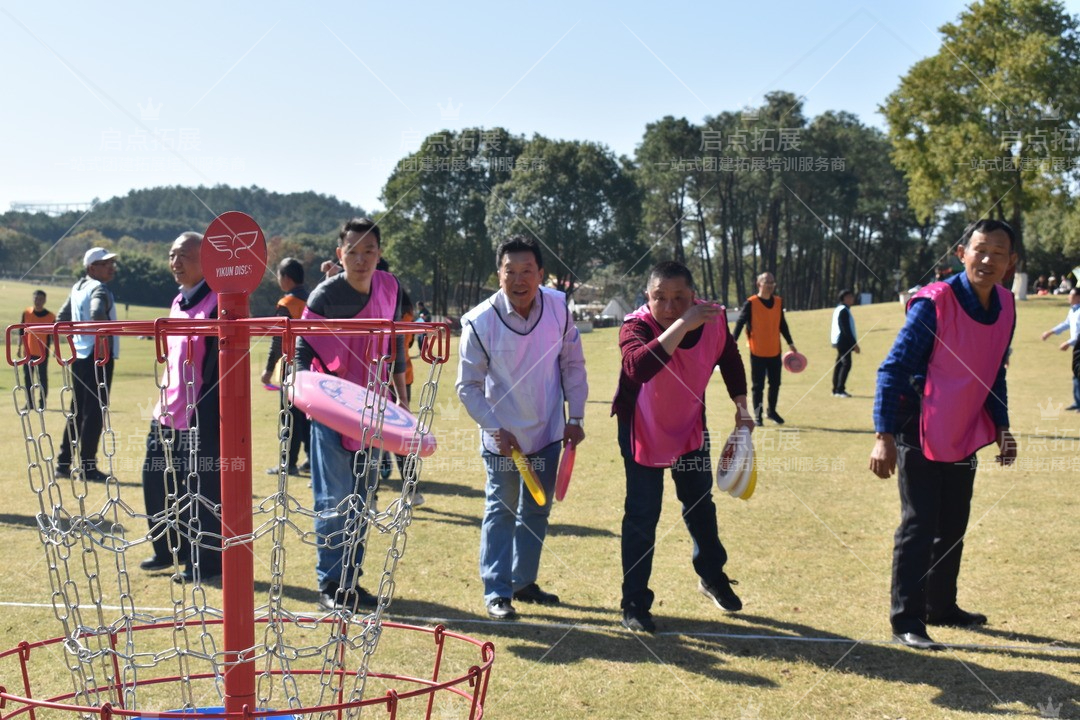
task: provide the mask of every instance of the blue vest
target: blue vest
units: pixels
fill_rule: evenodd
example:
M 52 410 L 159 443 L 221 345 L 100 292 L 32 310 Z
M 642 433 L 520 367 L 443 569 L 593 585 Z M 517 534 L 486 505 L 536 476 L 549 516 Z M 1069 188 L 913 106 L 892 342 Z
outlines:
M 70 304 L 72 315 L 72 320 L 78 322 L 87 322 L 92 320 L 90 312 L 92 296 L 96 289 L 103 284 L 99 281 L 87 277 L 75 284 L 71 291 Z M 75 334 L 73 338 L 77 358 L 84 359 L 93 356 L 95 336 Z M 110 291 L 106 288 L 110 300 L 109 321 L 117 320 L 115 301 Z M 119 354 L 119 346 L 118 337 L 114 336 L 110 338 L 111 344 L 111 359 L 116 359 Z

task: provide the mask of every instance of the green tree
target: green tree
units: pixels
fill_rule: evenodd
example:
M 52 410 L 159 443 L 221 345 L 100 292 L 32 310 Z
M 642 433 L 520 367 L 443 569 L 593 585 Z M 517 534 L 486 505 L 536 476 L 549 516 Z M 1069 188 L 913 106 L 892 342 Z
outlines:
M 493 246 L 486 222 L 486 201 L 493 188 L 508 178 L 521 159 L 524 137 L 512 135 L 500 128 L 489 129 L 471 128 L 459 132 L 443 131 L 428 136 L 419 150 L 400 161 L 384 187 L 381 198 L 387 210 L 379 219 L 389 260 L 395 273 L 423 278 L 431 288 L 434 313 L 445 314 L 451 308 L 463 311 L 478 302 L 480 288 L 491 275 Z M 414 296 L 414 301 L 427 298 Z
M 894 160 L 907 176 L 911 203 L 921 222 L 936 216 L 953 203 L 961 204 L 970 220 L 986 216 L 1010 221 L 1022 240 L 1024 214 L 1067 189 L 1076 172 L 1068 167 L 1075 153 L 1080 104 L 1080 41 L 1077 18 L 1067 14 L 1061 3 L 1053 0 L 983 0 L 970 5 L 954 22 L 942 26 L 942 49 L 915 64 L 881 108 L 888 122 Z
M 588 280 L 595 268 L 609 263 L 629 267 L 646 251 L 638 239 L 641 205 L 629 160 L 617 157 L 606 147 L 590 142 L 552 140 L 535 135 L 521 153 L 531 161 L 530 168 L 514 172 L 511 178 L 494 189 L 487 203 L 489 231 L 497 238 L 518 234 L 529 235 L 538 239 L 544 248 L 545 271 L 556 278 L 559 288 L 571 295 L 576 286 Z M 490 258 L 488 267 L 494 267 Z

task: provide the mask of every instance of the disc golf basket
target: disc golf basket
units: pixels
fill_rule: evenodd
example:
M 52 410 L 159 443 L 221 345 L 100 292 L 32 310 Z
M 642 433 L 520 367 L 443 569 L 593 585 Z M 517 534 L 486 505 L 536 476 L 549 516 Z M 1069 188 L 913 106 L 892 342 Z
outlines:
M 15 370 L 13 397 L 25 441 L 27 477 L 38 504 L 36 519 L 45 555 L 58 638 L 21 644 L 0 654 L 0 719 L 42 720 L 74 713 L 83 718 L 225 718 L 235 720 L 275 717 L 339 720 L 367 717 L 481 718 L 495 647 L 445 629 L 406 626 L 384 619 L 395 593 L 395 571 L 404 552 L 423 460 L 415 450 L 405 458 L 401 494 L 376 508 L 382 422 L 389 396 L 390 356 L 399 335 L 419 335 L 422 358 L 430 367 L 416 402 L 415 449 L 430 432 L 442 366 L 449 357 L 449 325 L 366 320 L 301 320 L 248 317 L 247 288 L 212 281 L 205 240 L 202 265 L 208 282 L 218 294 L 218 319 L 163 318 L 155 321 L 34 325 L 35 332 L 51 332 L 57 354 L 37 361 L 59 364 L 63 380 L 59 404 L 73 444 L 71 477 L 56 477 L 57 423 L 37 404 L 39 367 L 31 367 L 29 387 L 22 370 L 29 363 L 16 336 L 22 324 L 8 328 L 6 357 Z M 154 338 L 156 363 L 154 374 L 164 409 L 166 387 L 180 387 L 191 410 L 196 392 L 190 351 L 179 368 L 168 367 L 168 345 L 217 338 L 220 368 L 220 503 L 210 502 L 200 488 L 202 468 L 177 456 L 197 451 L 199 434 L 219 431 L 204 416 L 192 424 L 193 441 L 185 445 L 162 433 L 166 459 L 160 474 L 171 493 L 168 510 L 147 515 L 140 484 L 118 480 L 125 456 L 142 452 L 117 442 L 102 368 L 109 358 L 111 336 Z M 290 359 L 298 336 L 367 334 L 382 354 L 370 359 L 362 447 L 354 462 L 354 491 L 337 509 L 358 516 L 341 537 L 320 537 L 312 530 L 316 514 L 306 481 L 286 473 L 292 396 Z M 279 426 L 281 469 L 271 493 L 259 498 L 252 489 L 250 338 L 280 335 L 285 358 Z M 341 542 L 347 559 L 362 553 L 369 567 L 381 560 L 376 606 L 369 611 L 355 605 L 314 612 L 314 593 L 300 601 L 290 597 L 292 587 L 309 588 L 314 575 L 309 546 Z M 75 334 L 94 336 L 101 406 L 71 408 Z M 88 482 L 79 461 L 78 413 L 102 413 L 103 431 L 98 467 L 109 476 L 104 484 Z M 149 554 L 151 541 L 181 536 L 190 544 L 192 578 L 185 579 L 177 542 L 170 538 L 174 577 L 147 578 L 135 566 Z M 258 231 L 258 243 L 235 243 L 229 263 L 257 262 L 256 286 L 265 266 L 265 243 L 253 220 L 236 212 L 217 218 L 235 240 L 248 223 Z M 200 573 L 199 554 L 221 548 L 221 583 Z M 156 583 L 168 584 L 168 603 L 153 607 L 139 591 Z M 220 518 L 220 535 L 199 526 L 199 506 Z M 379 664 L 379 647 L 405 667 L 391 671 Z

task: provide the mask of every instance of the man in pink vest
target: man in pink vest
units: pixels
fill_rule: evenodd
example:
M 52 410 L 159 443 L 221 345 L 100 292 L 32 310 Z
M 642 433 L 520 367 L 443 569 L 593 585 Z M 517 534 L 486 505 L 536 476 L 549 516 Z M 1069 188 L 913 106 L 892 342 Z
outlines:
M 622 625 L 633 631 L 655 632 L 656 626 L 651 614 L 654 592 L 648 587 L 662 502 L 664 468 L 670 468 L 686 526 L 694 542 L 693 565 L 699 577 L 699 591 L 727 613 L 741 610 L 742 604 L 724 570 L 728 555 L 718 536 L 716 509 L 711 496 L 712 475 L 708 435 L 705 425 L 705 390 L 716 366 L 720 368 L 728 392 L 736 407 L 735 425 L 753 429 L 754 424 L 746 405 L 746 375 L 736 343 L 728 328 L 724 307 L 696 300 L 691 272 L 679 262 L 663 262 L 652 269 L 647 282 L 646 305 L 627 315 L 620 332 L 622 367 L 611 413 L 618 418 L 618 438 L 626 475 L 626 495 L 622 525 Z
M 175 576 L 176 581 L 207 580 L 221 575 L 220 518 L 211 508 L 220 503 L 219 400 L 218 346 L 216 337 L 168 336 L 167 341 L 167 385 L 155 408 L 146 446 L 147 451 L 142 474 L 144 496 L 154 554 L 139 565 L 143 570 L 154 571 L 174 568 L 174 550 L 178 561 L 187 565 L 183 573 Z M 169 266 L 179 287 L 179 293 L 173 301 L 169 317 L 193 319 L 217 317 L 217 297 L 205 281 L 201 265 L 200 249 L 203 236 L 195 232 L 184 232 L 173 242 L 169 254 Z M 180 537 L 173 535 L 168 528 L 170 522 L 179 522 L 181 529 Z M 190 541 L 203 532 L 203 545 L 193 550 Z M 171 448 L 172 464 L 167 463 L 166 442 Z M 188 492 L 194 497 L 180 501 Z
M 312 417 L 310 424 L 310 453 L 312 488 L 314 497 L 318 593 L 318 605 L 326 610 L 337 611 L 376 606 L 378 598 L 360 586 L 367 519 L 364 504 L 377 480 L 378 458 L 369 459 L 360 441 L 344 436 Z M 377 269 L 382 254 L 380 228 L 371 218 L 355 218 L 345 223 L 338 235 L 336 255 L 344 270 L 322 281 L 311 294 L 301 316 L 305 319 L 350 319 L 401 320 L 401 288 L 393 274 Z M 327 373 L 364 386 L 371 380 L 382 382 L 392 379 L 400 405 L 409 410 L 405 381 L 406 362 L 404 336 L 397 334 L 395 346 L 390 348 L 389 337 L 369 333 L 301 336 L 296 344 L 297 369 Z M 389 354 L 391 363 L 379 363 L 379 357 Z
M 977 464 L 976 451 L 996 441 L 1001 464 L 1012 464 L 1017 450 L 1009 428 L 1004 360 L 1016 326 L 1013 296 L 999 284 L 1016 262 L 1014 231 L 1006 222 L 982 219 L 966 228 L 956 251 L 966 270 L 921 289 L 909 302 L 906 322 L 879 371 L 874 413 L 877 440 L 870 457 L 870 469 L 880 478 L 888 478 L 897 467 L 902 519 L 895 535 L 890 622 L 896 641 L 917 649 L 942 649 L 928 636 L 926 625 L 969 627 L 986 623 L 986 615 L 962 610 L 957 603 L 957 583 Z

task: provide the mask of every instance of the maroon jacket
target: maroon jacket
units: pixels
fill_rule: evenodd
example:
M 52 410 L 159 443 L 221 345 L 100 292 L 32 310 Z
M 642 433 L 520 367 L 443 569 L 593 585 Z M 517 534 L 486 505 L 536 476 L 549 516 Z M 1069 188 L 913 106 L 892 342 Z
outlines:
M 612 405 L 612 414 L 618 417 L 620 423 L 632 421 L 633 413 L 641 386 L 653 378 L 672 359 L 659 343 L 653 330 L 646 322 L 636 318 L 627 321 L 621 326 L 619 343 L 622 354 L 622 364 L 616 393 Z M 736 343 L 729 329 L 727 339 L 721 355 L 716 361 L 731 397 L 746 394 L 747 388 L 745 371 Z M 681 348 L 693 348 L 701 338 L 702 330 L 698 328 L 686 334 L 679 346 Z

